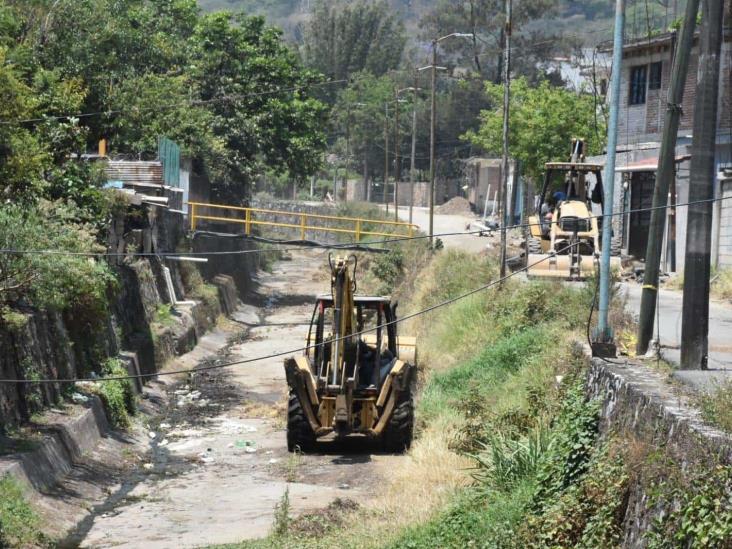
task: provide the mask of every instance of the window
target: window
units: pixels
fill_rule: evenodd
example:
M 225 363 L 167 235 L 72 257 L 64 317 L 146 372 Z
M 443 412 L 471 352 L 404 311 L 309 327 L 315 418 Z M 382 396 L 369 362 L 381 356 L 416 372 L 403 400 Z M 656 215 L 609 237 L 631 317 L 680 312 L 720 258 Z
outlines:
M 658 61 L 650 64 L 648 83 L 648 90 L 657 90 L 661 88 L 662 74 L 662 62 Z
M 637 105 L 644 104 L 646 99 L 646 91 L 647 69 L 646 65 L 631 67 L 630 78 L 629 101 L 629 105 Z

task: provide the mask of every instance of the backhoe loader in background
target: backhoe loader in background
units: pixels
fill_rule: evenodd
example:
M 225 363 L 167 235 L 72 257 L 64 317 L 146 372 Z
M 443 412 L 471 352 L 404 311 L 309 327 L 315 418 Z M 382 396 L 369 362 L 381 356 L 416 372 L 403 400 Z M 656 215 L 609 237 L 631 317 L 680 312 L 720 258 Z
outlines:
M 602 176 L 603 165 L 585 162 L 583 141 L 574 138 L 569 162 L 549 162 L 545 164 L 545 176 L 535 215 L 529 217 L 529 236 L 525 243 L 528 271 L 528 276 L 559 278 L 567 280 L 583 280 L 594 273 L 601 254 L 601 232 L 598 227 L 598 219 L 592 212 L 592 203 L 603 206 Z M 612 238 L 611 269 L 620 269 L 620 239 Z M 590 175 L 594 177 L 595 185 L 590 193 Z
M 413 387 L 416 376 L 416 338 L 397 335 L 396 306 L 388 297 L 374 297 L 356 296 L 355 270 L 357 261 L 355 256 L 345 258 L 329 259 L 331 274 L 331 293 L 316 298 L 307 339 L 307 348 L 302 356 L 285 359 L 285 369 L 289 392 L 287 431 L 288 450 L 308 452 L 315 450 L 316 439 L 334 432 L 337 437 L 358 434 L 379 440 L 386 452 L 402 452 L 409 448 L 412 440 L 414 418 Z

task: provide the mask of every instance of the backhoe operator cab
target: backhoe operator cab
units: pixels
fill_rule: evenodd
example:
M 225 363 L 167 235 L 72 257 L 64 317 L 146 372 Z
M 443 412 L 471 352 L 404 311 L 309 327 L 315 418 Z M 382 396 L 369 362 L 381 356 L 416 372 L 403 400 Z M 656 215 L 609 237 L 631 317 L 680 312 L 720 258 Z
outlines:
M 568 280 L 581 280 L 594 273 L 601 253 L 601 228 L 591 206 L 596 203 L 602 210 L 603 200 L 602 177 L 603 164 L 585 163 L 583 140 L 575 139 L 572 143 L 572 151 L 568 162 L 546 162 L 545 174 L 536 214 L 530 217 L 530 235 L 526 242 L 528 276 L 560 278 Z M 612 239 L 611 254 L 611 266 L 615 269 L 620 269 L 620 239 Z
M 317 295 L 307 336 L 307 348 L 303 355 L 285 360 L 285 370 L 290 391 L 288 413 L 287 441 L 289 450 L 313 451 L 317 438 L 333 433 L 340 437 L 356 433 L 380 439 L 385 451 L 402 452 L 411 444 L 413 426 L 413 407 L 412 394 L 416 357 L 416 339 L 397 335 L 396 306 L 388 297 L 354 296 L 356 285 L 350 273 L 355 270 L 355 257 L 331 262 L 331 294 Z

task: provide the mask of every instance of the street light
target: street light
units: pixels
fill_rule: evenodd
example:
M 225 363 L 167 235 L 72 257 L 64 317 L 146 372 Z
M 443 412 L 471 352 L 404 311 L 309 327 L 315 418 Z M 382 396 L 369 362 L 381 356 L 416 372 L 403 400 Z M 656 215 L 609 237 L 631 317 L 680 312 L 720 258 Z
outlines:
M 398 187 L 401 171 L 399 161 L 399 114 L 398 103 L 407 101 L 399 100 L 399 96 L 402 92 L 413 91 L 415 95 L 415 105 L 413 105 L 413 115 L 412 142 L 414 145 L 416 118 L 416 93 L 420 88 L 413 86 L 395 90 L 395 95 L 395 178 L 394 197 L 395 221 L 399 222 L 398 211 Z M 411 180 L 410 191 L 411 196 L 410 203 L 410 224 L 412 221 L 413 183 L 413 175 L 410 175 L 410 182 Z M 414 147 L 413 145 L 412 160 L 414 164 Z M 412 164 L 412 171 L 414 167 Z
M 437 65 L 437 45 L 444 40 L 454 37 L 467 38 L 472 38 L 475 36 L 471 33 L 461 33 L 455 32 L 432 40 L 432 64 L 418 69 L 418 71 L 431 69 L 431 101 L 430 132 L 430 181 L 429 204 L 429 227 L 430 247 L 434 246 L 433 238 L 434 230 L 434 210 L 435 188 L 435 132 L 436 110 L 435 94 L 436 84 L 436 70 L 446 70 L 446 67 L 441 67 Z

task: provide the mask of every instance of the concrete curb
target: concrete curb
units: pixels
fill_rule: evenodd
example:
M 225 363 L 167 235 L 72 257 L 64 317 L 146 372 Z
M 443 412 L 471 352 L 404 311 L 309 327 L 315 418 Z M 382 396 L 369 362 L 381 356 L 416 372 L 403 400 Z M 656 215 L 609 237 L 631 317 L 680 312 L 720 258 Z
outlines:
M 11 475 L 20 482 L 40 491 L 48 490 L 54 486 L 62 476 L 70 472 L 73 466 L 86 454 L 94 449 L 102 438 L 107 436 L 110 430 L 101 399 L 92 394 L 85 410 L 79 415 L 69 418 L 67 422 L 58 422 L 48 426 L 48 431 L 37 448 L 31 451 L 0 457 L 0 476 Z

